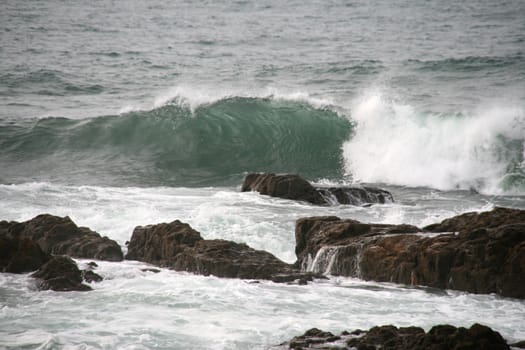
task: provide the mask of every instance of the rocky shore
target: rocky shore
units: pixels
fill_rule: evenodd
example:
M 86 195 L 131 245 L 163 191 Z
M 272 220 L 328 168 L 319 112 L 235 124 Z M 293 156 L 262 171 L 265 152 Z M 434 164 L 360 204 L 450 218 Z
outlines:
M 133 230 L 125 257 L 118 243 L 85 227 L 78 227 L 70 218 L 43 214 L 24 222 L 0 221 L 0 271 L 8 273 L 32 273 L 38 288 L 42 290 L 69 291 L 86 291 L 92 288 L 86 284 L 102 280 L 92 269 L 80 270 L 72 258 L 84 258 L 118 262 L 124 259 L 141 261 L 160 267 L 203 275 L 301 284 L 330 275 L 350 276 L 368 280 L 460 290 L 475 293 L 495 293 L 505 297 L 525 299 L 525 209 L 496 208 L 488 212 L 463 214 L 426 227 L 366 223 L 334 216 L 308 217 L 297 220 L 295 231 L 297 261 L 293 264 L 285 263 L 268 252 L 254 249 L 245 244 L 220 239 L 206 240 L 189 225 L 180 221 L 137 227 Z M 500 335 L 487 327 L 475 324 L 469 329 L 446 326 L 436 326 L 427 333 L 417 327 L 399 328 L 392 326 L 375 327 L 367 331 L 355 331 L 338 335 L 313 329 L 285 344 L 294 349 L 312 348 L 403 349 L 509 349 Z M 369 203 L 383 203 L 394 199 L 389 193 L 380 189 L 316 188 L 296 175 L 249 174 L 242 187 L 243 191 L 253 190 L 272 196 L 304 201 L 317 205 L 330 205 L 329 195 L 337 198 L 337 202 L 358 205 Z
M 295 232 L 297 261 L 293 265 L 283 262 L 269 252 L 256 250 L 245 244 L 218 239 L 206 240 L 189 225 L 178 220 L 168 223 L 136 227 L 133 231 L 125 258 L 185 272 L 222 277 L 304 283 L 328 275 L 350 276 L 368 280 L 460 290 L 475 293 L 495 293 L 506 297 L 525 298 L 525 210 L 496 208 L 489 212 L 463 214 L 423 228 L 407 225 L 373 224 L 335 217 L 308 217 L 297 220 Z M 118 243 L 85 227 L 78 227 L 70 218 L 43 214 L 22 223 L 0 221 L 0 269 L 4 272 L 21 273 L 34 271 L 41 268 L 56 256 L 117 261 L 125 259 Z M 320 204 L 323 197 L 319 191 L 297 175 L 250 174 L 246 178 L 241 190 L 256 190 L 272 195 L 279 194 Z
M 79 271 L 77 264 L 69 257 L 94 259 L 112 261 L 121 261 L 123 257 L 122 251 L 117 242 L 106 237 L 102 237 L 97 233 L 85 227 L 79 227 L 68 217 L 60 217 L 47 214 L 41 214 L 30 220 L 21 223 L 15 222 L 0 221 L 0 272 L 23 273 L 35 271 L 31 276 L 36 279 L 37 288 L 41 290 L 68 291 L 89 291 L 91 287 L 81 282 L 101 281 L 102 277 L 89 270 Z
M 449 325 L 436 325 L 427 332 L 418 327 L 396 327 L 391 325 L 374 327 L 368 330 L 345 331 L 337 335 L 314 328 L 309 330 L 302 335 L 296 337 L 280 346 L 294 350 L 309 349 L 336 349 L 341 350 L 345 349 L 372 350 L 380 349 L 399 350 L 506 350 L 511 348 L 499 333 L 484 325 L 474 324 L 470 328 L 456 327 Z M 512 344 L 512 346 L 519 346 L 519 344 Z
M 525 211 L 516 209 L 496 208 L 490 212 L 476 213 L 468 213 L 422 228 L 406 225 L 389 225 L 367 224 L 353 220 L 334 217 L 314 217 L 299 219 L 296 224 L 296 254 L 302 270 L 334 275 L 349 276 L 370 280 L 466 291 L 474 293 L 496 293 L 506 297 L 525 298 Z

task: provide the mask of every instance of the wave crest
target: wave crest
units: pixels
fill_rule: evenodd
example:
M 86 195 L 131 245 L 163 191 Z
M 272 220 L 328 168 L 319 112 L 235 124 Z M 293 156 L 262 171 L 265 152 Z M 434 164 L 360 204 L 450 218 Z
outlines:
M 200 185 L 237 184 L 245 172 L 264 171 L 301 173 L 309 179 L 342 177 L 342 163 L 341 144 L 350 137 L 351 123 L 328 108 L 320 109 L 307 103 L 269 98 L 230 97 L 207 104 L 198 105 L 193 109 L 179 103 L 168 103 L 149 111 L 137 111 L 117 116 L 109 116 L 80 120 L 60 118 L 49 118 L 38 120 L 32 127 L 7 126 L 0 131 L 5 137 L 1 137 L 0 157 L 10 163 L 9 170 L 20 175 L 21 169 L 18 159 L 24 159 L 24 171 L 30 168 L 31 173 L 54 178 L 67 177 L 69 182 L 78 182 L 71 174 L 76 168 L 83 183 L 94 183 L 85 177 L 91 172 L 90 176 L 98 179 L 97 183 L 144 185 L 166 185 L 189 186 Z
M 523 108 L 509 107 L 493 107 L 471 115 L 447 115 L 431 113 L 422 113 L 407 105 L 388 100 L 380 93 L 373 93 L 360 100 L 355 106 L 352 116 L 356 123 L 354 137 L 344 144 L 345 170 L 351 173 L 356 180 L 368 182 L 382 182 L 410 186 L 425 186 L 444 190 L 455 189 L 472 189 L 491 194 L 504 192 L 525 193 L 525 113 Z

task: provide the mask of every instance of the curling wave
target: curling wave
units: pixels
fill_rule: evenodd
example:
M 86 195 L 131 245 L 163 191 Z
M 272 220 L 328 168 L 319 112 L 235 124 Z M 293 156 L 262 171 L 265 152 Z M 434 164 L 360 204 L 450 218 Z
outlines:
M 26 174 L 26 181 L 56 180 L 69 183 L 147 186 L 145 185 L 191 186 L 237 184 L 245 172 L 264 171 L 299 173 L 310 179 L 323 178 L 340 178 L 342 174 L 342 143 L 350 137 L 351 123 L 330 109 L 313 106 L 305 102 L 268 98 L 230 97 L 191 108 L 182 103 L 166 103 L 150 111 L 135 111 L 124 114 L 80 120 L 60 118 L 45 118 L 28 125 L 0 125 L 0 161 L 7 165 L 0 181 L 5 182 L 20 181 L 22 174 Z

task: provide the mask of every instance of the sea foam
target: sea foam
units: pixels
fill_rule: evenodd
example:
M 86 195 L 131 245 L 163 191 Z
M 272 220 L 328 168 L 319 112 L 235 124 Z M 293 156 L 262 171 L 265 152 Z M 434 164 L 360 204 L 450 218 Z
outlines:
M 433 113 L 423 113 L 412 106 L 391 100 L 381 93 L 375 92 L 358 99 L 352 109 L 352 118 L 356 123 L 354 136 L 342 146 L 345 159 L 345 170 L 353 176 L 354 180 L 368 182 L 382 182 L 391 184 L 413 186 L 425 186 L 443 190 L 460 189 L 474 189 L 487 194 L 514 193 L 524 193 L 525 113 L 523 108 L 510 106 L 486 108 L 475 113 L 449 115 Z

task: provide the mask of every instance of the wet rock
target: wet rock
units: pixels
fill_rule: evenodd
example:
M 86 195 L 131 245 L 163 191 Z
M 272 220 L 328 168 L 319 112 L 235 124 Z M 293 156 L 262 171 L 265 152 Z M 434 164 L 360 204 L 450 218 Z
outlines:
M 178 271 L 186 271 L 198 274 L 232 278 L 257 279 L 280 280 L 279 276 L 296 273 L 301 276 L 306 275 L 301 273 L 291 265 L 284 262 L 267 252 L 253 249 L 245 244 L 222 240 L 203 240 L 199 233 L 187 224 L 177 220 L 170 223 L 166 223 L 135 228 L 130 243 L 126 259 L 137 260 L 163 267 L 169 267 Z
M 512 224 L 521 224 L 525 223 L 525 211 L 520 209 L 505 208 L 501 207 L 497 207 L 490 211 L 478 213 L 476 212 L 471 212 L 463 214 L 444 220 L 440 223 L 429 225 L 423 228 L 425 231 L 432 232 L 475 232 L 480 229 L 490 229 Z
M 393 202 L 393 196 L 388 191 L 381 189 L 369 187 L 315 187 L 306 180 L 298 175 L 292 174 L 254 173 L 247 175 L 241 187 L 241 191 L 256 191 L 264 195 L 281 198 L 302 201 L 317 205 L 330 205 L 339 204 L 362 205 L 373 203 L 382 203 Z
M 525 349 L 525 339 L 524 341 L 520 341 L 512 344 L 509 345 L 514 348 Z
M 367 204 L 382 204 L 395 202 L 394 201 L 392 194 L 385 190 L 377 188 L 364 186 L 365 187 L 317 187 L 316 189 L 323 197 L 328 204 L 338 204 L 355 205 L 357 206 Z
M 101 260 L 116 261 L 121 261 L 123 258 L 123 253 L 119 245 L 114 241 L 106 237 L 102 237 L 97 233 L 85 227 L 79 227 L 68 217 L 60 217 L 47 214 L 41 214 L 30 220 L 21 223 L 4 221 L 0 223 L 0 235 L 9 238 L 28 238 L 37 243 L 46 254 L 65 255 L 80 258 L 92 258 Z
M 459 230 L 458 234 L 453 233 L 433 234 L 417 233 L 420 229 L 407 225 L 388 225 L 366 224 L 353 220 L 342 220 L 336 217 L 316 217 L 300 219 L 296 224 L 296 254 L 298 258 L 297 264 L 305 271 L 309 271 L 356 277 L 368 280 L 426 286 L 445 289 L 454 289 L 478 293 L 497 293 L 507 297 L 525 298 L 525 221 L 521 222 L 524 210 L 497 208 L 491 212 L 481 213 L 468 213 L 445 221 L 441 224 L 429 226 L 433 232 L 439 229 L 445 229 L 449 232 Z
M 88 291 L 92 288 L 82 283 L 83 280 L 82 273 L 78 268 L 76 263 L 70 258 L 66 256 L 54 256 L 37 271 L 30 276 L 39 279 L 37 285 L 40 290 L 67 291 Z
M 99 282 L 103 280 L 103 277 L 94 272 L 90 270 L 82 270 L 81 272 L 83 280 L 88 283 L 95 282 Z
M 145 269 L 141 269 L 141 271 L 146 272 L 156 273 L 160 273 L 161 271 L 161 270 L 153 268 L 143 268 Z
M 298 175 L 290 174 L 277 175 L 270 173 L 253 173 L 247 175 L 241 187 L 241 191 L 256 191 L 264 195 L 268 195 L 274 197 L 303 201 L 319 205 L 327 203 L 321 194 L 307 181 Z
M 435 326 L 427 333 L 420 327 L 404 327 L 386 326 L 374 327 L 367 331 L 344 332 L 338 336 L 314 328 L 284 344 L 291 349 L 345 349 L 374 350 L 378 349 L 401 350 L 423 350 L 432 349 L 439 350 L 443 349 L 470 350 L 503 350 L 510 349 L 506 342 L 499 333 L 485 326 L 479 324 L 475 324 L 468 329 L 446 325 Z
M 276 274 L 272 275 L 271 280 L 276 283 L 283 283 L 294 284 L 305 285 L 309 282 L 313 281 L 315 279 L 327 279 L 326 277 L 320 274 L 312 273 L 306 272 L 308 273 L 300 272 L 291 272 L 293 273 Z
M 18 273 L 22 273 L 34 271 L 38 269 L 50 259 L 50 255 L 43 252 L 35 242 L 27 238 L 14 238 L 0 237 L 0 272 Z
M 272 279 L 273 275 L 292 271 L 292 267 L 278 259 L 274 256 L 266 251 L 256 250 L 244 244 L 223 240 L 201 240 L 194 245 L 191 249 L 187 249 L 179 255 L 172 265 L 173 268 L 180 271 L 187 271 L 204 275 L 212 275 L 220 277 L 224 277 L 250 279 Z
M 163 223 L 155 225 L 143 226 L 139 226 L 134 229 L 132 236 L 128 245 L 128 252 L 125 257 L 127 260 L 137 260 L 153 264 L 162 267 L 171 265 L 175 257 L 186 249 L 194 246 L 196 242 L 202 240 L 200 233 L 192 228 L 187 224 L 176 220 L 170 223 Z

